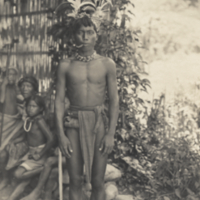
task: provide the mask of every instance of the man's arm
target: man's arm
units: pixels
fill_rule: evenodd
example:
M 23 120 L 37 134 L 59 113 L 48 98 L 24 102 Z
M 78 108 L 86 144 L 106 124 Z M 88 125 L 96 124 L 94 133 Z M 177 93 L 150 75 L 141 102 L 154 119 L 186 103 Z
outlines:
M 70 152 L 72 152 L 72 149 L 69 141 L 64 132 L 63 124 L 63 120 L 65 109 L 65 95 L 66 77 L 67 69 L 68 69 L 70 64 L 70 60 L 61 61 L 61 62 L 59 66 L 57 77 L 56 91 L 55 106 L 56 122 L 58 139 L 59 141 L 60 148 L 64 156 L 69 157 L 70 157 Z
M 70 63 L 66 63 L 62 61 L 61 62 L 59 65 L 57 77 L 56 91 L 55 106 L 56 122 L 58 133 L 58 139 L 60 140 L 65 134 L 64 135 L 63 122 L 64 113 L 65 101 L 65 88 L 66 82 L 65 67 L 67 67 L 66 64 L 68 65 Z
M 118 93 L 117 88 L 116 71 L 116 67 L 114 61 L 110 60 L 112 59 L 107 59 L 105 63 L 105 65 L 107 68 L 107 72 L 106 79 L 108 91 L 109 103 L 109 125 L 107 134 L 104 137 L 100 145 L 100 146 L 99 150 L 103 152 L 102 153 L 103 155 L 111 153 L 112 150 L 114 145 L 114 137 L 117 121 L 118 120 L 119 106 Z
M 114 62 L 115 61 L 109 60 L 107 63 L 107 70 L 108 68 L 107 77 L 107 86 L 108 90 L 109 104 L 109 127 L 108 134 L 110 134 L 113 136 L 114 136 L 117 122 L 118 118 L 119 109 L 119 105 L 118 92 L 117 87 L 116 70 L 116 66 Z

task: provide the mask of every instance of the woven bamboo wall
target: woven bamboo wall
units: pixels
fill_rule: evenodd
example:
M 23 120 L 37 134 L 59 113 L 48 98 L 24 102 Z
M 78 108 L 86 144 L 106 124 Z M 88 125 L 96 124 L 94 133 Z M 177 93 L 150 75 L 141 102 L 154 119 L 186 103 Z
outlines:
M 51 37 L 47 35 L 47 27 L 51 26 L 53 22 L 50 18 L 52 17 L 52 13 L 51 9 L 53 9 L 62 1 L 56 0 L 0 0 L 0 68 L 4 70 L 7 65 L 8 67 L 7 61 L 10 65 L 8 66 L 17 67 L 21 76 L 25 74 L 33 74 L 40 82 L 40 91 L 46 91 L 49 87 L 51 76 L 51 58 L 48 54 L 48 50 L 49 46 L 54 45 Z M 11 49 L 4 45 L 9 44 L 13 41 L 11 40 L 19 40 L 19 42 L 14 44 Z

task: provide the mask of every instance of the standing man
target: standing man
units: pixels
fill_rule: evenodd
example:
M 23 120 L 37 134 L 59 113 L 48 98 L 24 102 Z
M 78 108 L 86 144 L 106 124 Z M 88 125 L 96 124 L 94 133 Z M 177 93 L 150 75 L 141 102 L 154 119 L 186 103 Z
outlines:
M 105 200 L 104 183 L 104 177 L 107 161 L 107 156 L 112 150 L 114 143 L 114 137 L 116 125 L 118 117 L 118 96 L 116 78 L 116 67 L 114 62 L 111 59 L 97 55 L 94 49 L 97 39 L 97 34 L 95 25 L 89 17 L 86 15 L 75 20 L 73 26 L 74 45 L 78 46 L 75 56 L 61 61 L 59 66 L 58 73 L 56 99 L 55 103 L 58 134 L 60 148 L 63 154 L 67 159 L 67 167 L 70 178 L 70 200 L 80 200 L 81 198 L 83 169 L 83 164 L 85 168 L 86 178 L 87 182 L 91 182 L 92 188 L 91 200 Z M 103 106 L 106 92 L 108 92 L 109 102 L 109 122 L 106 130 L 105 117 Z M 66 92 L 70 102 L 70 106 L 67 112 L 68 114 L 63 127 L 64 109 L 64 101 Z

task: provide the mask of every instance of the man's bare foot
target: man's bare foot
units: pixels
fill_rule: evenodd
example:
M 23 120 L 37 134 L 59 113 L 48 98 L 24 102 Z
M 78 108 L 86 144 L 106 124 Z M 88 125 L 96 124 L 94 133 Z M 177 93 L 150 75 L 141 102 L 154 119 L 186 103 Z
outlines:
M 7 179 L 6 179 L 2 180 L 2 182 L 0 184 L 0 191 L 6 187 L 8 186 L 9 180 Z
M 38 200 L 39 196 L 40 196 L 40 192 L 36 191 L 38 192 L 33 192 L 26 196 L 21 199 L 22 200 Z

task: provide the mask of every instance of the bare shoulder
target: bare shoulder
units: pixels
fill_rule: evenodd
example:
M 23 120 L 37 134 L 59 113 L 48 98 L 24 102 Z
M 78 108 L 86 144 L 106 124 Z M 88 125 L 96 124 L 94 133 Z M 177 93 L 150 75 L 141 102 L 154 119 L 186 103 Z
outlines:
M 36 124 L 42 129 L 45 129 L 47 126 L 47 124 L 43 116 L 40 117 L 36 119 L 35 120 Z
M 44 116 L 43 115 L 39 115 L 35 117 L 34 121 L 40 124 L 43 123 L 45 123 Z
M 59 71 L 62 73 L 66 73 L 69 68 L 71 64 L 72 60 L 71 58 L 68 58 L 61 60 L 59 64 Z
M 98 55 L 99 57 L 99 59 L 101 59 L 108 72 L 115 72 L 116 70 L 116 64 L 115 63 L 111 58 Z

